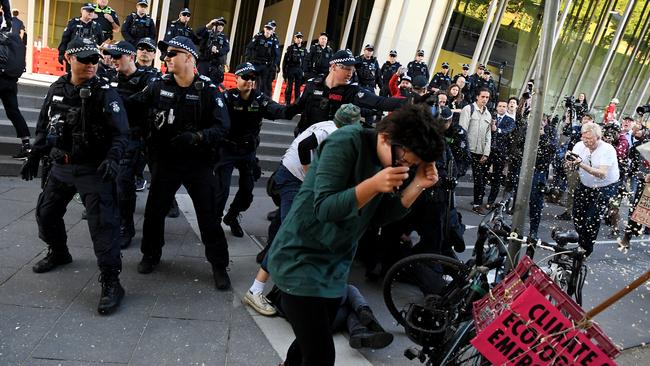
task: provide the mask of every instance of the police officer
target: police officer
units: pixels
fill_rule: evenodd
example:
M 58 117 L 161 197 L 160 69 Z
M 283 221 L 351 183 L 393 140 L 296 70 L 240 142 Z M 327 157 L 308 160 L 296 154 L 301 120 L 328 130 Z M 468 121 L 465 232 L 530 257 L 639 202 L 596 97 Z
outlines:
M 120 27 L 118 16 L 114 9 L 108 6 L 108 0 L 97 0 L 97 3 L 94 9 L 94 20 L 101 26 L 104 40 L 113 40 L 113 33 L 119 31 Z
M 303 82 L 303 78 L 304 74 L 303 69 L 304 60 L 307 53 L 306 48 L 303 44 L 303 35 L 301 32 L 297 32 L 294 36 L 294 43 L 287 47 L 282 65 L 283 75 L 287 81 L 287 84 L 285 92 L 285 101 L 287 105 L 290 104 L 292 92 L 295 90 L 295 97 L 294 102 L 298 100 L 300 96 L 300 89 Z
M 361 87 L 355 82 L 351 82 L 357 61 L 355 57 L 350 50 L 340 50 L 335 53 L 330 61 L 330 67 L 326 77 L 308 80 L 303 94 L 297 104 L 287 107 L 287 118 L 291 118 L 294 114 L 301 113 L 301 118 L 294 132 L 296 136 L 315 123 L 333 119 L 335 113 L 342 104 L 352 103 L 362 108 L 390 111 L 397 109 L 409 101 L 408 99 L 388 98 L 377 96 Z
M 96 76 L 97 65 L 101 56 L 94 39 L 76 38 L 68 44 L 65 56 L 71 67 L 71 72 L 61 77 L 51 85 L 38 118 L 34 147 L 21 172 L 23 179 L 30 180 L 36 176 L 40 159 L 48 154 L 53 163 L 48 180 L 38 200 L 36 215 L 40 238 L 48 245 L 48 254 L 33 266 L 33 272 L 44 273 L 72 261 L 67 245 L 66 229 L 63 218 L 68 204 L 76 192 L 80 193 L 87 212 L 88 225 L 101 275 L 99 279 L 102 289 L 98 309 L 99 314 L 109 314 L 118 307 L 124 295 L 124 291 L 119 281 L 121 266 L 120 250 L 118 241 L 119 219 L 114 186 L 118 171 L 118 165 L 126 144 L 128 129 L 127 117 L 121 99 L 115 90 Z
M 390 50 L 388 59 L 382 66 L 380 70 L 381 86 L 380 92 L 379 96 L 390 96 L 389 83 L 391 78 L 397 71 L 402 65 L 397 60 L 397 50 Z
M 200 42 L 198 38 L 189 25 L 191 14 L 189 8 L 183 8 L 179 14 L 179 18 L 170 22 L 167 28 L 167 31 L 164 38 L 165 41 L 169 41 L 176 36 L 183 36 L 191 39 L 196 45 Z
M 95 44 L 100 45 L 104 41 L 102 29 L 98 23 L 92 19 L 93 17 L 95 6 L 89 2 L 81 6 L 81 16 L 73 18 L 69 21 L 65 29 L 64 29 L 58 49 L 59 53 L 58 62 L 63 65 L 68 44 L 75 38 L 79 37 L 92 40 Z
M 449 65 L 447 62 L 443 62 L 441 66 L 441 71 L 436 73 L 429 83 L 429 90 L 435 93 L 440 92 L 438 91 L 446 92 L 447 88 L 452 82 L 451 78 L 449 75 Z
M 154 20 L 147 14 L 148 6 L 148 0 L 139 0 L 136 5 L 136 12 L 132 12 L 129 16 L 127 16 L 121 28 L 121 32 L 124 39 L 135 46 L 140 39 L 146 37 L 154 39 L 156 38 L 156 29 Z
M 370 93 L 375 94 L 375 86 L 381 86 L 381 81 L 379 71 L 379 65 L 376 57 L 374 57 L 374 47 L 371 43 L 364 46 L 363 55 L 357 56 L 356 73 L 358 80 L 359 86 L 369 91 Z M 374 123 L 376 110 L 374 113 L 372 110 L 364 109 L 361 112 L 366 124 L 371 125 Z
M 120 216 L 120 248 L 124 249 L 129 246 L 135 233 L 133 218 L 136 202 L 136 184 L 135 179 L 137 166 L 143 149 L 143 140 L 146 132 L 144 122 L 147 118 L 147 110 L 127 103 L 126 108 L 129 124 L 129 140 L 124 155 L 120 161 L 117 182 L 117 191 Z M 143 90 L 151 80 L 160 76 L 153 68 L 138 68 L 135 63 L 136 51 L 135 47 L 126 41 L 122 41 L 103 52 L 111 56 L 117 72 L 117 78 L 112 83 L 123 100 L 128 101 L 128 97 Z
M 200 39 L 200 50 L 198 64 L 198 71 L 203 75 L 209 76 L 215 84 L 219 84 L 223 82 L 224 78 L 224 66 L 226 62 L 226 56 L 230 50 L 229 38 L 223 33 L 224 28 L 227 23 L 223 16 L 210 21 L 209 23 L 197 30 L 197 35 Z
M 239 214 L 248 209 L 253 200 L 253 193 L 254 183 L 259 177 L 259 169 L 256 162 L 256 150 L 259 144 L 259 135 L 263 118 L 272 119 L 285 118 L 285 107 L 275 102 L 255 88 L 256 70 L 253 64 L 247 62 L 237 66 L 235 71 L 237 86 L 224 92 L 224 99 L 230 119 L 237 122 L 232 124 L 226 142 L 222 145 L 219 162 L 216 167 L 216 172 L 221 182 L 220 189 L 217 194 L 217 214 L 220 219 L 228 198 L 233 167 L 239 170 L 239 187 L 227 213 L 223 218 L 223 223 L 230 226 L 233 235 L 237 237 L 243 237 L 243 231 L 238 220 Z
M 328 44 L 328 33 L 322 32 L 319 37 L 318 42 L 310 47 L 309 52 L 305 58 L 304 65 L 304 74 L 306 81 L 312 78 L 323 77 L 328 73 L 330 65 L 329 62 L 332 57 L 334 52 Z
M 279 71 L 280 57 L 279 41 L 275 34 L 276 23 L 272 20 L 265 24 L 263 31 L 256 34 L 246 48 L 246 60 L 254 65 L 256 69 L 258 78 L 256 82 L 258 89 L 263 93 L 267 95 L 271 95 L 272 82 L 275 77 L 277 71 Z
M 463 77 L 465 81 L 465 85 L 463 87 L 461 91 L 464 95 L 466 97 L 470 96 L 471 88 L 471 82 L 469 72 L 469 64 L 464 63 L 463 65 L 462 63 L 462 69 L 461 73 L 457 74 L 453 77 L 452 81 L 455 85 L 460 77 Z
M 424 76 L 428 81 L 430 76 L 429 72 L 428 67 L 423 61 L 424 55 L 424 50 L 417 51 L 415 60 L 408 63 L 407 68 L 408 69 L 407 74 L 413 78 L 420 75 Z
M 229 259 L 227 245 L 224 232 L 217 220 L 215 197 L 218 184 L 213 171 L 218 148 L 226 135 L 230 124 L 223 100 L 215 85 L 207 77 L 194 73 L 198 56 L 195 46 L 189 38 L 178 36 L 168 42 L 160 41 L 159 46 L 167 66 L 168 74 L 154 81 L 141 92 L 133 95 L 128 101 L 149 109 L 148 134 L 147 145 L 152 176 L 151 184 L 145 210 L 141 248 L 143 256 L 138 266 L 138 272 L 144 274 L 151 273 L 160 261 L 164 239 L 165 217 L 177 190 L 183 185 L 192 199 L 207 259 L 212 266 L 213 276 L 217 289 L 224 290 L 230 288 L 230 280 L 226 271 Z
M 136 45 L 137 49 L 136 58 L 136 66 L 139 68 L 148 68 L 153 69 L 156 73 L 158 70 L 154 66 L 154 61 L 156 53 L 156 44 L 153 39 L 148 37 L 144 37 L 139 40 Z
M 484 64 L 479 64 L 474 74 L 470 75 L 469 79 L 466 80 L 467 84 L 469 84 L 470 90 L 469 94 L 466 95 L 466 97 L 470 103 L 474 102 L 478 94 L 478 90 L 482 87 L 478 85 L 483 83 L 481 82 L 484 72 L 486 68 Z

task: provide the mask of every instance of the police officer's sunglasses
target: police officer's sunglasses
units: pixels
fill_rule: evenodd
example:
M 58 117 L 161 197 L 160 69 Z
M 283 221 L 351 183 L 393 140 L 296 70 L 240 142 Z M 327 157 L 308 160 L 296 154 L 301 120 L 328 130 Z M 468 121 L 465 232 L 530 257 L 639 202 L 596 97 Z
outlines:
M 180 54 L 187 54 L 187 52 L 184 52 L 175 50 L 171 50 L 166 53 L 166 57 L 171 59 Z
M 256 75 L 254 74 L 245 74 L 240 76 L 242 80 L 247 81 L 255 81 L 256 79 Z
M 184 12 L 180 14 L 182 15 L 180 16 L 185 16 L 190 17 L 191 15 L 190 13 Z
M 144 46 L 139 46 L 137 49 L 141 51 L 152 52 L 156 51 L 155 50 L 155 48 L 148 47 Z
M 83 57 L 79 57 L 77 56 L 75 57 L 77 61 L 81 63 L 86 65 L 91 64 L 95 65 L 99 63 L 100 56 L 98 55 L 91 55 L 93 56 Z

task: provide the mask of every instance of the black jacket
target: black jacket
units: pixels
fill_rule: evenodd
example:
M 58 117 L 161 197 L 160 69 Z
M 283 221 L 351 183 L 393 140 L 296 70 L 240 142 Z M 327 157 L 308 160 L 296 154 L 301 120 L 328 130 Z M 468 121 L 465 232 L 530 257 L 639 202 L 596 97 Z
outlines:
M 329 62 L 334 53 L 331 47 L 327 46 L 323 49 L 319 44 L 311 45 L 309 52 L 305 58 L 303 68 L 307 78 L 311 78 L 326 75 L 329 71 Z
M 154 20 L 148 15 L 141 17 L 135 12 L 134 12 L 127 16 L 121 28 L 121 33 L 124 39 L 136 47 L 138 41 L 142 38 L 147 37 L 154 39 L 156 38 L 156 28 Z
M 199 61 L 209 61 L 225 65 L 226 57 L 230 50 L 230 45 L 228 37 L 223 32 L 219 33 L 205 26 L 203 26 L 198 28 L 196 34 L 200 38 L 199 45 L 200 43 L 199 52 Z M 211 48 L 215 46 L 217 52 L 213 53 Z
M 104 40 L 104 38 L 101 26 L 96 21 L 92 20 L 85 24 L 79 17 L 77 17 L 70 20 L 65 28 L 61 37 L 61 41 L 58 47 L 59 57 L 63 57 L 69 42 L 76 37 L 88 38 L 93 40 L 97 45 L 101 45 Z

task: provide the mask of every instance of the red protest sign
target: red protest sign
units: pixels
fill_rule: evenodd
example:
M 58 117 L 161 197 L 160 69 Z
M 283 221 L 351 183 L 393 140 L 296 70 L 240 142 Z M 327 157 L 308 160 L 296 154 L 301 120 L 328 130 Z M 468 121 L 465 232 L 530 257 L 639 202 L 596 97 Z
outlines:
M 473 346 L 494 365 L 532 366 L 555 365 L 607 366 L 616 364 L 594 344 L 587 337 L 583 332 L 574 328 L 572 322 L 568 319 L 535 288 L 531 286 L 512 303 L 509 309 L 505 311 L 492 322 L 471 341 Z

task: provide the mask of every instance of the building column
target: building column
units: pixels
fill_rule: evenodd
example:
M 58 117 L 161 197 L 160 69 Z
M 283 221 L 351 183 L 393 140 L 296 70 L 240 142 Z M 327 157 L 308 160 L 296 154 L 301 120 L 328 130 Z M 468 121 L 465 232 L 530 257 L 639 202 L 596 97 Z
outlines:
M 232 23 L 230 31 L 230 39 L 229 41 L 231 46 L 231 48 L 234 43 L 235 35 L 238 23 L 238 20 L 241 7 L 241 0 L 237 0 L 236 3 L 232 21 Z M 232 52 L 228 52 L 226 62 L 227 65 L 230 65 L 231 58 L 232 54 Z
M 33 56 L 34 40 L 35 6 L 35 0 L 28 0 L 27 5 L 27 17 L 26 28 L 27 36 L 26 59 L 26 73 L 33 73 Z
M 508 0 L 502 0 L 500 3 L 494 20 L 491 24 L 490 30 L 488 34 L 487 40 L 486 47 L 484 47 L 479 58 L 479 63 L 487 64 L 497 37 L 500 27 L 501 23 L 507 4 Z
M 632 106 L 632 110 L 635 111 L 634 113 L 636 113 L 636 109 L 636 108 L 642 104 L 643 98 L 643 97 L 647 92 L 650 87 L 650 75 L 649 75 L 646 82 L 644 87 L 640 93 L 639 92 L 638 97 L 635 104 Z M 640 71 L 640 74 L 643 70 L 643 67 Z
M 168 17 L 170 8 L 170 0 L 162 0 L 160 19 L 158 23 L 159 27 L 158 34 L 158 41 L 163 40 L 165 35 L 168 21 Z M 159 57 L 154 57 L 154 66 L 160 70 L 161 65 L 161 61 Z
M 345 49 L 349 35 L 352 21 L 353 21 L 357 6 L 358 2 L 358 0 L 352 0 L 348 13 L 347 19 L 342 37 L 340 41 L 340 45 L 339 49 Z
M 254 35 L 260 30 L 261 26 L 262 20 L 265 4 L 265 0 L 259 0 L 258 9 L 255 22 L 255 27 L 252 34 Z
M 452 15 L 456 6 L 457 0 L 447 0 L 447 6 L 444 17 L 442 21 L 438 30 L 437 35 L 431 55 L 428 66 L 430 71 L 436 71 L 432 68 L 436 65 L 447 33 Z M 432 3 L 436 1 L 434 0 Z
M 293 43 L 293 36 L 296 22 L 300 6 L 301 0 L 293 0 L 291 11 L 284 42 L 284 48 L 281 55 L 281 60 L 283 60 L 287 49 L 289 45 Z M 273 100 L 279 101 L 283 82 L 284 81 L 283 74 L 280 72 L 278 75 L 273 93 Z
M 366 37 L 367 41 L 363 44 L 371 43 L 375 46 L 375 50 L 376 54 L 382 53 L 383 39 L 384 38 L 379 36 L 382 35 L 386 29 L 385 25 L 388 17 L 390 8 L 393 0 L 379 0 L 375 2 L 375 6 L 378 6 L 377 2 L 383 1 L 384 6 L 381 10 L 381 17 L 378 25 L 374 34 L 374 39 L 370 39 L 367 35 Z M 373 15 L 375 15 L 375 10 L 379 9 L 373 9 Z
M 604 60 L 595 85 L 595 89 L 591 100 L 590 111 L 593 111 L 602 86 L 605 81 L 605 76 L 608 71 L 624 30 L 626 27 L 632 10 L 637 2 L 637 0 L 630 0 L 628 3 L 622 18 L 619 23 L 606 56 Z
M 313 38 L 316 24 L 320 10 L 321 0 L 316 0 L 315 6 L 313 14 L 309 32 L 307 40 L 307 48 L 309 48 L 310 43 Z M 240 1 L 242 0 L 237 0 Z
M 155 21 L 157 21 L 158 17 L 157 18 L 159 0 L 153 0 L 151 5 L 150 8 L 150 17 Z
M 48 44 L 49 24 L 50 4 L 51 0 L 44 0 L 43 22 L 42 36 L 42 40 L 41 45 L 42 43 L 42 48 L 48 48 Z
M 396 49 L 401 34 L 406 20 L 406 15 L 408 11 L 410 0 L 404 0 L 401 8 L 396 29 L 395 28 L 395 33 L 393 33 L 391 42 L 390 49 Z
M 484 46 L 488 31 L 496 8 L 497 0 L 491 0 L 491 2 L 488 9 L 486 18 L 484 23 L 472 58 L 469 71 L 471 75 L 474 73 L 477 67 L 477 63 L 481 52 Z
M 621 90 L 636 57 L 640 47 L 646 35 L 648 28 L 650 24 L 650 13 L 646 18 L 638 40 L 631 54 L 628 62 L 621 78 L 614 93 L 614 97 L 618 97 L 619 93 Z M 622 111 L 624 110 L 627 103 L 628 98 L 626 98 L 626 101 L 621 110 Z M 634 90 L 631 88 L 629 94 Z

